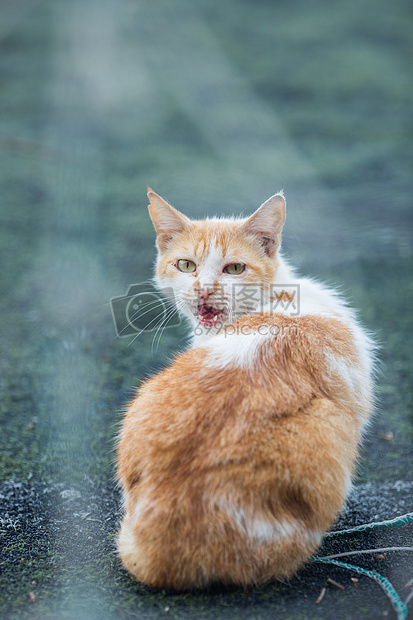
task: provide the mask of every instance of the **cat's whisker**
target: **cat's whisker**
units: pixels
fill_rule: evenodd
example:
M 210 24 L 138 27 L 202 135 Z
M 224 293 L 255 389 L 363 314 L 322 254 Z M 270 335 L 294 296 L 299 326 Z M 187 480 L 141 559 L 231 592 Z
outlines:
M 135 297 L 137 297 L 137 295 L 148 293 L 147 291 L 143 291 L 140 293 L 136 293 L 136 292 L 132 294 L 123 296 L 121 298 L 126 301 Z M 113 302 L 111 301 L 108 302 L 102 305 L 109 305 Z M 151 291 L 149 294 L 153 294 Z
M 131 322 L 135 321 L 139 316 L 139 318 L 144 316 L 149 313 L 150 313 L 159 308 L 164 308 L 165 304 L 162 302 L 156 303 L 156 305 L 154 301 L 154 305 L 153 305 L 143 312 L 142 313 L 140 309 L 134 313 L 130 319 L 130 323 Z M 149 303 L 142 307 L 144 307 L 150 305 Z
M 158 325 L 157 320 L 161 326 L 163 322 L 164 313 L 163 313 L 153 318 L 141 328 L 128 345 L 128 347 L 135 342 L 135 341 L 143 332 L 147 331 L 151 331 L 153 329 L 158 328 Z M 154 309 L 151 309 L 146 312 L 142 314 L 138 316 L 143 316 L 149 312 L 153 310 Z M 149 330 L 148 327 L 153 323 L 155 323 L 155 325 Z M 164 307 L 164 303 L 160 303 L 157 307 Z M 171 316 L 172 316 L 175 311 L 173 308 L 173 312 Z M 170 312 L 171 309 L 170 309 L 166 312 Z
M 132 317 L 127 317 L 128 321 L 124 328 L 118 332 L 118 337 L 122 337 L 123 332 L 129 329 L 130 325 L 139 317 L 141 317 L 156 309 L 164 306 L 164 303 L 160 303 L 158 299 L 156 302 L 149 302 L 142 307 L 147 307 L 150 303 L 154 306 L 143 312 L 140 311 L 135 313 Z M 148 325 L 153 321 L 151 321 L 142 328 L 140 329 L 137 335 L 134 339 L 139 336 L 141 332 L 146 330 Z
M 158 337 L 158 345 L 163 332 L 166 328 L 169 322 L 174 315 L 178 313 L 178 306 L 171 306 L 167 311 L 162 317 L 162 321 L 160 323 L 157 327 L 152 341 L 152 355 L 154 351 L 154 344 Z
M 129 348 L 135 341 L 145 330 L 141 330 L 136 334 L 128 344 L 127 347 Z
M 152 355 L 157 351 L 162 335 L 168 324 L 174 315 L 177 314 L 184 304 L 182 302 L 174 308 L 170 308 L 165 317 L 164 315 L 164 320 L 156 330 L 155 334 L 152 341 L 152 345 L 151 349 Z M 157 339 L 157 344 L 156 342 Z M 156 344 L 156 349 L 155 347 Z
M 149 310 L 150 312 L 151 308 L 155 309 L 164 305 L 163 301 L 159 299 L 158 299 L 147 302 L 146 302 L 140 306 L 139 310 L 135 314 L 141 313 L 140 312 L 140 310 L 145 308 L 149 308 L 148 312 Z
M 155 319 L 151 319 L 153 320 L 151 321 L 145 325 L 142 329 L 141 328 L 128 344 L 127 347 L 131 346 L 135 341 L 142 333 L 151 331 L 154 328 L 152 328 L 149 330 L 148 328 Z

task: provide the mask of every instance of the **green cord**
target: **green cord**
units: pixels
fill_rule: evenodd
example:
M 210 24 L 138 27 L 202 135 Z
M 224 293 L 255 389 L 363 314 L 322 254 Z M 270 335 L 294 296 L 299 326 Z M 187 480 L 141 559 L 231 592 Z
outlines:
M 407 618 L 408 610 L 406 606 L 403 602 L 390 582 L 384 577 L 372 571 L 353 565 L 342 562 L 328 557 L 311 557 L 310 560 L 316 563 L 330 564 L 341 568 L 345 568 L 361 575 L 368 576 L 377 582 L 384 591 L 390 600 L 397 614 L 397 620 L 404 620 Z M 392 526 L 397 526 L 410 523 L 413 523 L 413 513 L 409 513 L 399 516 L 393 519 L 380 522 L 374 522 L 358 526 L 344 530 L 335 531 L 326 533 L 324 537 L 332 537 L 345 534 L 351 534 L 357 532 L 365 532 L 376 529 Z
M 413 513 L 409 513 L 400 516 L 390 520 L 379 522 L 375 522 L 358 526 L 344 530 L 328 532 L 325 534 L 324 538 L 331 537 L 344 534 L 351 534 L 351 533 L 367 531 L 390 526 L 394 525 L 397 526 L 406 524 L 413 523 Z
M 335 566 L 353 571 L 361 575 L 365 575 L 375 580 L 383 589 L 390 600 L 397 614 L 397 620 L 406 620 L 408 611 L 407 608 L 398 595 L 391 583 L 384 577 L 376 573 L 354 565 L 347 564 L 337 560 L 326 558 L 310 558 L 313 562 L 320 563 L 331 564 Z

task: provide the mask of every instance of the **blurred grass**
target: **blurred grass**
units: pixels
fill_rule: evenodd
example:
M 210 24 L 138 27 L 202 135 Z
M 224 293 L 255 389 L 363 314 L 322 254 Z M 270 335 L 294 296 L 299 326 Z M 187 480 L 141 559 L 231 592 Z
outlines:
M 26 494 L 6 497 L 25 518 L 23 532 L 7 531 L 7 553 L 2 563 L 4 595 L 9 615 L 48 617 L 159 617 L 168 605 L 173 617 L 268 617 L 276 610 L 285 617 L 328 617 L 329 611 L 309 610 L 308 591 L 323 584 L 323 570 L 306 573 L 290 587 L 278 584 L 246 595 L 238 592 L 175 597 L 153 593 L 133 583 L 120 571 L 112 552 L 118 497 L 113 488 L 113 445 L 121 409 L 141 380 L 162 366 L 185 344 L 184 329 L 166 330 L 154 354 L 151 333 L 132 344 L 114 337 L 109 298 L 125 293 L 129 284 L 150 278 L 155 257 L 153 228 L 146 211 L 146 184 L 191 216 L 251 212 L 267 197 L 284 186 L 287 195 L 288 217 L 284 239 L 286 254 L 306 273 L 340 287 L 381 342 L 377 416 L 363 451 L 358 481 L 382 483 L 412 478 L 412 236 L 411 232 L 412 158 L 412 15 L 409 1 L 355 3 L 294 0 L 288 3 L 204 0 L 166 2 L 103 1 L 21 0 L 3 5 L 0 27 L 0 265 L 0 420 L 2 435 L 0 479 L 28 485 Z M 61 492 L 73 486 L 83 491 L 75 510 L 109 522 L 79 529 Z M 360 601 L 346 595 L 333 604 L 348 607 L 341 617 L 354 617 Z M 367 597 L 365 617 L 375 617 L 386 607 Z M 33 574 L 41 586 L 35 607 L 28 600 Z M 50 528 L 37 544 L 42 514 L 48 515 Z M 91 574 L 94 554 L 103 568 L 98 578 Z M 393 441 L 379 438 L 391 430 Z M 31 484 L 37 499 L 30 505 Z M 61 517 L 67 530 L 57 529 Z M 111 583 L 110 597 L 102 594 Z

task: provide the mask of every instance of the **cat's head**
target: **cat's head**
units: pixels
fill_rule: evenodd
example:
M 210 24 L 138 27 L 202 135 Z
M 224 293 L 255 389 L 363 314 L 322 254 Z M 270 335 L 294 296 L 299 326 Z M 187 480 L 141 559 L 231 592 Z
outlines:
M 285 200 L 282 193 L 271 196 L 250 218 L 240 219 L 229 218 L 198 220 L 191 220 L 168 204 L 165 200 L 149 189 L 149 212 L 157 234 L 158 256 L 156 270 L 156 281 L 161 288 L 172 287 L 178 310 L 206 332 L 214 333 L 224 325 L 229 324 L 242 315 L 255 312 L 267 302 L 271 287 L 275 281 L 278 265 L 277 253 L 281 242 L 281 234 L 285 219 Z

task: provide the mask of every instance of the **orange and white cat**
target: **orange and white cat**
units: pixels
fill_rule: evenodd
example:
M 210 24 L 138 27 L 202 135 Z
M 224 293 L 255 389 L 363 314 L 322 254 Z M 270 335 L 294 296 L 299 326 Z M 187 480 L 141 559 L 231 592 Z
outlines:
M 246 586 L 292 576 L 315 551 L 342 508 L 349 490 L 361 436 L 372 410 L 372 385 L 373 345 L 351 312 L 335 293 L 311 279 L 298 278 L 279 253 L 286 201 L 281 193 L 270 198 L 251 217 L 190 220 L 149 189 L 150 215 L 156 230 L 158 252 L 156 279 L 160 287 L 173 287 L 178 310 L 191 321 L 194 333 L 189 350 L 179 355 L 169 367 L 142 384 L 123 419 L 118 448 L 118 477 L 123 490 L 125 512 L 118 537 L 118 548 L 123 566 L 138 580 L 156 587 L 180 589 L 200 588 L 216 582 Z

